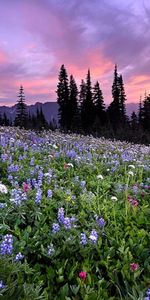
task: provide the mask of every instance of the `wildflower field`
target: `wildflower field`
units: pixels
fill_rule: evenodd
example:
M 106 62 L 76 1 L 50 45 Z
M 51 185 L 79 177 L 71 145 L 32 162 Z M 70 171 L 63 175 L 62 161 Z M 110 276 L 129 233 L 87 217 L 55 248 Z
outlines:
M 43 132 L 39 134 L 12 128 L 0 128 L 0 299 L 23 300 L 45 299 L 50 300 L 122 300 L 150 300 L 150 147 L 122 142 L 75 135 L 64 135 L 58 132 Z

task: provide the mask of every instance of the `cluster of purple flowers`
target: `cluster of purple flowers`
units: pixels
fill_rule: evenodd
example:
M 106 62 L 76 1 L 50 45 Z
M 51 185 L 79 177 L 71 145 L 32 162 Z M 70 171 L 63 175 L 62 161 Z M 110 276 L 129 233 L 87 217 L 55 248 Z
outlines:
M 80 245 L 81 243 L 84 247 L 87 243 L 87 241 L 86 234 L 82 233 L 80 235 Z
M 83 188 L 85 188 L 86 184 L 86 181 L 82 180 L 81 182 L 80 180 L 80 186 Z
M 17 206 L 21 205 L 22 202 L 26 200 L 27 200 L 27 196 L 25 192 L 24 194 L 21 189 L 15 189 L 17 188 L 13 189 L 12 189 L 11 193 L 11 197 L 10 201 L 16 205 Z
M 50 256 L 54 254 L 55 250 L 53 244 L 50 244 L 48 247 L 47 255 L 48 254 Z
M 50 188 L 47 192 L 47 198 L 52 198 L 52 196 L 53 194 L 51 189 Z
M 39 187 L 36 193 L 35 202 L 35 203 L 40 204 L 42 199 L 42 191 Z
M 2 289 L 6 287 L 3 282 L 4 281 L 0 280 L 0 289 Z
M 30 166 L 34 166 L 34 157 L 32 157 L 30 161 Z
M 57 223 L 53 223 L 52 226 L 52 233 L 54 233 L 54 234 L 58 232 L 60 229 L 60 225 Z
M 90 234 L 89 239 L 91 244 L 96 244 L 96 243 L 98 239 L 98 234 L 96 230 L 94 229 L 93 229 Z M 85 233 L 81 233 L 80 236 L 80 244 L 84 246 L 87 244 L 87 238 Z
M 150 288 L 148 288 L 148 290 L 146 292 L 146 298 L 145 296 L 144 300 L 150 300 Z
M 52 226 L 52 233 L 57 233 L 60 229 L 60 225 L 63 225 L 65 229 L 71 229 L 73 225 L 76 220 L 76 218 L 74 217 L 65 217 L 65 212 L 63 207 L 62 207 L 60 208 L 59 208 L 57 216 L 58 222 L 59 223 L 53 223 Z
M 3 236 L 2 241 L 0 245 L 0 254 L 3 255 L 7 255 L 7 254 L 11 255 L 13 251 L 13 236 L 10 234 L 5 234 L 7 235 Z
M 64 208 L 62 206 L 58 211 L 58 222 L 61 224 L 63 224 L 65 216 Z
M 100 217 L 96 216 L 96 220 L 97 224 L 100 228 L 103 228 L 105 226 L 106 222 L 103 218 L 98 218 Z
M 12 165 L 8 166 L 8 173 L 12 173 L 20 171 L 19 170 L 19 165 L 10 164 Z
M 94 228 L 91 232 L 90 236 L 89 237 L 91 243 L 94 244 L 97 242 L 98 238 L 98 234 L 96 230 Z
M 8 205 L 6 203 L 0 203 L 0 208 L 4 208 Z
M 73 150 L 69 150 L 66 152 L 66 156 L 71 159 L 72 159 L 76 158 L 77 154 L 75 151 L 76 150 L 71 149 Z
M 16 253 L 15 260 L 16 262 L 21 261 L 24 257 L 25 256 L 21 254 L 21 253 L 20 251 L 17 255 Z

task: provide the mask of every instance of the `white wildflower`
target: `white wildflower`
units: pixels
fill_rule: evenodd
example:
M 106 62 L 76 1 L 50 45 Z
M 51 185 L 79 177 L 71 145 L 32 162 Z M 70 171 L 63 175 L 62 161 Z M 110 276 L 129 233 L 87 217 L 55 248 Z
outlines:
M 136 166 L 132 165 L 127 166 L 132 169 L 135 169 L 135 167 Z
M 6 194 L 8 193 L 8 189 L 7 188 L 4 184 L 0 183 L 0 192 Z
M 131 171 L 129 171 L 128 174 L 129 175 L 133 177 L 134 175 L 135 174 Z
M 56 149 L 58 149 L 58 146 L 55 144 L 53 144 L 53 148 Z
M 73 164 L 72 163 L 68 163 L 67 166 L 69 166 L 73 168 Z
M 100 173 L 98 176 L 97 174 L 97 179 L 99 179 L 103 180 L 104 178 Z
M 117 201 L 118 200 L 116 196 L 112 196 L 111 199 L 113 201 Z

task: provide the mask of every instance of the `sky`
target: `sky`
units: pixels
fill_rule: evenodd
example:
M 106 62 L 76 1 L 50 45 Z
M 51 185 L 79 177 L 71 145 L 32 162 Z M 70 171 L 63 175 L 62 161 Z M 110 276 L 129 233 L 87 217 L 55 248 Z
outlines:
M 145 90 L 150 93 L 150 0 L 0 0 L 0 105 L 12 105 L 17 102 L 17 97 L 20 85 L 23 85 L 27 104 L 38 102 L 56 101 L 56 91 L 59 71 L 62 64 L 66 67 L 69 77 L 72 73 L 79 87 L 81 80 L 86 78 L 88 68 L 90 68 L 93 85 L 98 80 L 103 93 L 105 102 L 111 103 L 111 90 L 113 79 L 114 65 L 118 64 L 118 72 L 123 75 L 124 84 L 128 102 L 138 102 L 140 97 L 144 97 Z

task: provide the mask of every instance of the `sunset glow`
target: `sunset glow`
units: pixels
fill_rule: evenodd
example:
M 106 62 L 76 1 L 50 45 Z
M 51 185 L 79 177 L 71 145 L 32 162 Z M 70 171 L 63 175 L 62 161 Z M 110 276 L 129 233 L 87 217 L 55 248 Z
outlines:
M 122 1 L 96 0 L 90 1 L 70 0 L 72 1 L 62 0 L 7 0 L 1 1 L 0 18 L 0 105 L 11 105 L 16 103 L 18 91 L 21 83 L 24 87 L 26 98 L 28 104 L 38 101 L 44 102 L 49 101 L 56 101 L 56 88 L 60 66 L 64 63 L 69 75 L 73 74 L 79 87 L 81 80 L 86 78 L 88 68 L 90 68 L 93 83 L 98 80 L 102 89 L 106 103 L 111 103 L 111 91 L 113 76 L 114 64 L 117 63 L 119 71 L 123 76 L 128 102 L 138 102 L 141 94 L 143 98 L 145 90 L 150 93 L 150 46 L 149 42 L 150 22 L 150 6 L 148 0 L 130 0 Z

